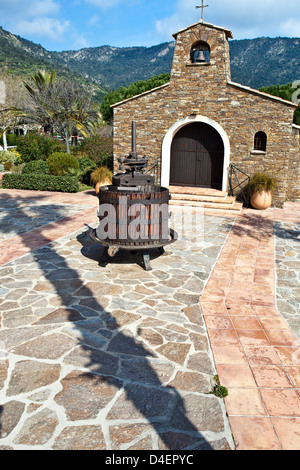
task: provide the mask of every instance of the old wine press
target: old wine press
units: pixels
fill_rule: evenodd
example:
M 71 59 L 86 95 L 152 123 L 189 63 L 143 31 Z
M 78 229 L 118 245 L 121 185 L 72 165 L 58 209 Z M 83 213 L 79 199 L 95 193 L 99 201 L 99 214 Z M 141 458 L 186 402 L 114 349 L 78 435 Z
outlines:
M 128 156 L 119 158 L 119 168 L 122 172 L 113 176 L 112 185 L 101 187 L 99 193 L 99 209 L 98 213 L 99 221 L 99 226 L 90 232 L 90 238 L 101 243 L 105 248 L 101 263 L 106 263 L 109 257 L 113 257 L 120 250 L 125 250 L 134 256 L 138 251 L 142 254 L 145 271 L 151 270 L 150 259 L 150 251 L 154 249 L 159 250 L 160 254 L 164 254 L 164 246 L 173 243 L 177 238 L 177 233 L 168 227 L 170 218 L 169 207 L 170 194 L 168 189 L 155 184 L 155 177 L 145 172 L 148 162 L 148 157 L 138 157 L 136 150 L 136 123 L 132 122 L 132 150 Z

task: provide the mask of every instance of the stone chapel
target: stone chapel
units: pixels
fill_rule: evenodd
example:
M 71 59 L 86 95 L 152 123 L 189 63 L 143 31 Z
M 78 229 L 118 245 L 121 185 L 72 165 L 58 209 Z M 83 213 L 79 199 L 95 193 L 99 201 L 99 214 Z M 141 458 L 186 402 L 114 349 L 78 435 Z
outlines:
M 171 73 L 170 82 L 152 90 L 113 105 L 114 117 L 114 166 L 118 169 L 117 158 L 128 155 L 131 148 L 132 132 L 131 122 L 136 121 L 136 139 L 137 151 L 140 156 L 147 155 L 149 159 L 149 165 L 159 162 L 161 186 L 182 186 L 210 188 L 227 192 L 230 163 L 251 176 L 258 171 L 263 171 L 276 176 L 279 183 L 273 200 L 276 205 L 282 205 L 284 201 L 300 199 L 300 149 L 299 145 L 300 127 L 293 124 L 293 117 L 297 104 L 258 91 L 231 81 L 229 49 L 228 39 L 233 37 L 230 30 L 200 21 L 174 34 L 176 42 Z

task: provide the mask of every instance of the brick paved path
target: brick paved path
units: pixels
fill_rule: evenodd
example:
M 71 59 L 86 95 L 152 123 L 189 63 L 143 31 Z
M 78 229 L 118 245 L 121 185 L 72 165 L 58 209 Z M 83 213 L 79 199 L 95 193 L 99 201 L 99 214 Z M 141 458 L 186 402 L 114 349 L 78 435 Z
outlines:
M 299 278 L 300 249 L 299 242 L 299 205 L 287 205 L 286 211 L 274 209 L 261 213 L 245 210 L 242 217 L 238 217 L 201 298 L 201 303 L 218 373 L 221 383 L 229 388 L 229 395 L 225 400 L 231 426 L 238 450 L 300 450 L 300 346 L 299 325 L 300 321 L 299 286 L 295 281 Z M 275 230 L 277 253 L 275 251 L 273 231 L 273 220 L 282 225 Z M 278 265 L 277 275 L 279 279 L 276 286 L 276 261 Z M 285 260 L 295 258 L 292 264 Z M 285 251 L 279 249 L 284 242 Z M 279 292 L 276 299 L 276 287 Z

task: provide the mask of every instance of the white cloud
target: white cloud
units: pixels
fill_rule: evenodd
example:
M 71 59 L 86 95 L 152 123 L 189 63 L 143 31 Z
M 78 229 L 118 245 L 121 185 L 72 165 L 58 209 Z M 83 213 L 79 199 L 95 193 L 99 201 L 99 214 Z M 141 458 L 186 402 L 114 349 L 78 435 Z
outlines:
M 99 19 L 100 19 L 98 15 L 93 15 L 90 19 L 88 23 L 89 26 L 93 26 L 98 25 L 99 21 Z
M 98 7 L 105 9 L 111 7 L 113 7 L 123 2 L 121 1 L 123 0 L 86 0 L 86 2 Z
M 300 37 L 300 20 L 297 20 L 292 18 L 285 21 L 281 23 L 279 29 L 280 35 L 285 36 L 287 36 L 286 35 L 290 37 L 292 36 L 296 37 Z
M 82 34 L 78 36 L 75 36 L 73 44 L 73 46 L 75 50 L 90 47 L 89 41 L 86 38 L 84 34 Z
M 135 5 L 141 3 L 141 0 L 85 0 L 87 4 L 88 3 L 91 4 L 99 8 L 104 10 L 110 8 L 112 8 L 120 4 L 123 8 Z M 149 1 L 151 0 L 146 0 Z
M 64 35 L 70 29 L 70 21 L 66 20 L 60 18 L 60 4 L 53 0 L 34 0 L 26 3 L 24 0 L 0 0 L 1 22 L 2 26 L 8 29 L 15 34 L 19 34 L 21 36 L 25 36 L 50 39 L 57 42 L 61 41 Z
M 22 19 L 26 20 L 34 18 L 41 17 L 57 15 L 60 10 L 60 5 L 56 2 L 52 0 L 35 0 L 28 2 L 23 1 L 25 0 L 0 0 L 1 22 L 10 21 Z
M 172 16 L 156 21 L 156 30 L 159 35 L 165 40 L 170 40 L 173 34 L 182 28 L 189 25 L 193 23 L 199 19 L 199 13 L 195 8 L 195 0 L 177 0 L 177 4 L 175 8 L 175 11 Z
M 238 39 L 245 38 L 250 38 L 262 36 L 295 36 L 300 37 L 300 21 L 295 19 L 300 17 L 300 4 L 299 0 L 285 0 L 284 4 L 279 0 L 225 0 L 209 0 L 204 4 L 209 4 L 209 7 L 204 9 L 204 21 L 212 23 L 232 30 L 234 37 Z M 160 19 L 156 24 L 156 31 L 162 40 L 170 40 L 171 36 L 179 30 L 197 21 L 201 18 L 201 11 L 194 8 L 197 3 L 195 0 L 177 0 L 174 12 L 170 17 Z
M 54 18 L 44 17 L 38 17 L 31 20 L 19 20 L 14 23 L 14 34 L 24 35 L 35 36 L 47 38 L 56 41 L 61 41 L 66 31 L 68 31 L 70 27 L 70 21 L 66 20 L 62 21 Z

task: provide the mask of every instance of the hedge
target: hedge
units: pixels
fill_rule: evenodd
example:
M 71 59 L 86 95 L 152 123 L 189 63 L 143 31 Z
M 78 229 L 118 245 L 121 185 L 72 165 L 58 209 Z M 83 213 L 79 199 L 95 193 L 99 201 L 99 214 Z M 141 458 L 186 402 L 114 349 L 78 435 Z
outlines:
M 4 174 L 2 178 L 2 188 L 7 189 L 24 189 L 29 190 L 48 191 L 65 192 L 74 193 L 79 191 L 79 185 L 78 178 L 73 176 L 55 176 L 51 175 L 31 174 Z

